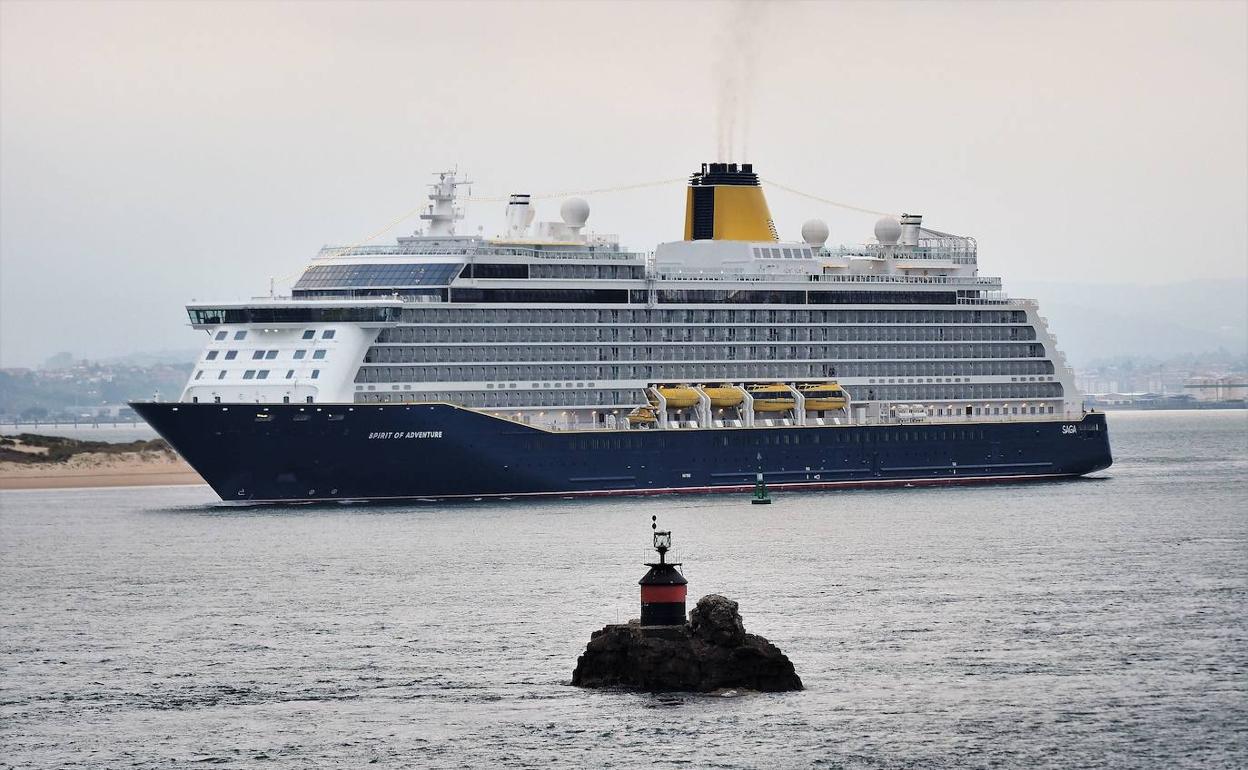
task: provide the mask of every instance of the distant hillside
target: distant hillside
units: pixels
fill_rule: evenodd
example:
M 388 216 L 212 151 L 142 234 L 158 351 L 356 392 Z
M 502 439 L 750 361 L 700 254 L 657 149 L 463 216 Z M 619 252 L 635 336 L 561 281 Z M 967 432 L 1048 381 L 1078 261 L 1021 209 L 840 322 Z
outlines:
M 1011 296 L 1035 298 L 1072 365 L 1079 368 L 1096 359 L 1126 355 L 1148 356 L 1162 358 L 1187 353 L 1203 353 L 1224 350 L 1233 354 L 1248 352 L 1248 281 L 1233 280 L 1221 282 L 1203 281 L 1160 286 L 1140 286 L 1125 284 L 1099 284 L 1007 282 L 1006 287 Z
M 151 352 L 139 352 L 113 357 L 100 358 L 99 363 L 107 365 L 124 365 L 144 367 L 163 365 L 189 365 L 197 360 L 202 353 L 201 349 L 182 349 L 178 350 L 162 350 Z
M 141 367 L 109 367 L 96 364 L 55 371 L 27 370 L 0 370 L 0 415 L 7 417 L 20 416 L 28 418 L 81 414 L 81 408 L 107 404 L 121 404 L 129 400 L 150 398 L 158 391 L 167 397 L 179 395 L 189 376 L 193 363 L 176 365 Z

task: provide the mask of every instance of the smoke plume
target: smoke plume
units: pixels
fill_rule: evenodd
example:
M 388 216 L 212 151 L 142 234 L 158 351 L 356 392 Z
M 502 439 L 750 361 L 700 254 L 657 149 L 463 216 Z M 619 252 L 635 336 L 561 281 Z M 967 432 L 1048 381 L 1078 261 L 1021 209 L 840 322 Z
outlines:
M 715 110 L 717 159 L 722 162 L 746 161 L 748 154 L 750 116 L 753 106 L 753 92 L 763 25 L 767 4 L 758 0 L 735 0 L 722 6 L 721 28 L 717 36 L 714 74 L 716 99 Z

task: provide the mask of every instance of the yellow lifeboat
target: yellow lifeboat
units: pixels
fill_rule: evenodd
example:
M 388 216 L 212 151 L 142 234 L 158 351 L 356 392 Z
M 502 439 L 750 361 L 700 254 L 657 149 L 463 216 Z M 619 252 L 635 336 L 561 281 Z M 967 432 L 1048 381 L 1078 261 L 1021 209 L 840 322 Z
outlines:
M 699 401 L 698 393 L 692 388 L 687 386 L 658 386 L 654 389 L 665 399 L 667 408 L 672 409 L 684 409 L 697 405 Z
M 847 405 L 848 399 L 846 392 L 836 383 L 799 384 L 798 389 L 805 398 L 805 408 L 810 411 L 830 411 L 843 409 Z
M 703 390 L 709 398 L 713 408 L 720 408 L 736 407 L 741 404 L 744 399 L 744 395 L 740 388 L 724 384 L 725 385 L 704 386 Z
M 633 409 L 627 416 L 628 422 L 632 425 L 647 425 L 655 423 L 658 419 L 652 407 L 646 406 L 641 406 Z
M 766 384 L 748 385 L 747 389 L 754 401 L 753 408 L 755 412 L 780 412 L 792 409 L 795 405 L 795 399 L 790 389 L 786 385 L 778 384 Z

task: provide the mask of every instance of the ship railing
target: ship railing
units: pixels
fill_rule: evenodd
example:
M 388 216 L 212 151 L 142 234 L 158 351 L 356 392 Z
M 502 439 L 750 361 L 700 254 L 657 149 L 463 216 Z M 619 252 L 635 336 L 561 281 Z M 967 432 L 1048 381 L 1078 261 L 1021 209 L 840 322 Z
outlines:
M 877 258 L 884 256 L 897 260 L 950 261 L 956 264 L 977 264 L 977 249 L 972 243 L 966 246 L 955 245 L 910 247 L 904 246 L 882 246 L 875 244 L 859 246 L 847 246 L 827 247 L 815 253 L 816 257 L 848 258 L 861 257 Z
M 393 245 L 325 246 L 317 253 L 316 260 L 330 260 L 347 257 L 376 256 L 462 256 L 471 257 L 520 256 L 538 259 L 573 260 L 590 260 L 595 259 L 644 263 L 647 257 L 646 253 L 614 250 L 605 245 L 599 249 L 551 249 L 510 246 L 474 245 L 446 247 L 433 247 L 414 244 Z
M 710 273 L 687 271 L 658 271 L 655 275 L 656 280 L 671 281 L 736 281 L 794 283 L 854 283 L 919 284 L 982 287 L 1001 287 L 1000 278 L 985 277 L 878 275 L 844 275 L 793 273 L 738 273 L 720 272 Z
M 937 425 L 949 426 L 1051 421 L 1065 419 L 1078 420 L 1086 413 L 1086 409 L 1079 412 L 1065 410 L 1032 414 L 939 414 L 936 409 L 909 409 L 898 403 L 897 408 L 881 414 L 843 414 L 820 418 L 807 417 L 805 427 L 861 426 L 874 425 L 892 426 Z M 624 430 L 645 430 L 678 431 L 703 429 L 732 430 L 753 427 L 767 428 L 790 427 L 803 427 L 796 419 L 780 417 L 757 417 L 754 426 L 747 425 L 744 419 L 734 417 L 714 418 L 708 424 L 696 419 L 668 419 L 666 426 L 657 423 L 643 427 L 628 424 L 626 411 L 610 415 L 615 419 L 580 420 L 570 417 L 561 419 L 527 418 L 511 413 L 504 413 L 485 410 L 492 416 L 520 424 L 556 432 L 589 433 Z M 868 402 L 857 402 L 865 406 Z
M 959 297 L 956 304 L 963 305 L 1006 305 L 1013 304 L 1015 301 L 1007 297 Z

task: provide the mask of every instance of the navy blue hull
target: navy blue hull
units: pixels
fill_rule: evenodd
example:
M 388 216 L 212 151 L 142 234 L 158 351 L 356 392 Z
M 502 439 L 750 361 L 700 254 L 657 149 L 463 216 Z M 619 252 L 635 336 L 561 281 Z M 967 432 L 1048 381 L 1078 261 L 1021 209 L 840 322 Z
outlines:
M 1088 414 L 1081 419 L 980 423 L 928 423 L 907 425 L 549 432 L 446 404 L 397 404 L 376 406 L 134 403 L 133 408 L 194 467 L 224 500 L 283 501 L 735 491 L 751 488 L 758 471 L 772 487 L 815 487 L 961 483 L 1078 476 L 1106 468 L 1112 462 L 1104 414 Z

